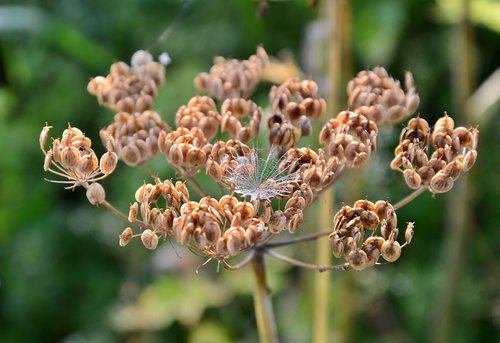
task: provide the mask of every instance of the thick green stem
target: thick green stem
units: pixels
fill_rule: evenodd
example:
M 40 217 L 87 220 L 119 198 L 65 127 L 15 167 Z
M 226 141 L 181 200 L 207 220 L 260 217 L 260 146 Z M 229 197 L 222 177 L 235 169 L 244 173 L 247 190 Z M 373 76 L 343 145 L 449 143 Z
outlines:
M 253 272 L 255 277 L 254 298 L 254 303 L 256 319 L 259 335 L 260 343 L 278 343 L 277 329 L 272 302 L 270 289 L 268 288 L 266 279 L 264 259 L 262 252 L 257 252 L 252 261 Z

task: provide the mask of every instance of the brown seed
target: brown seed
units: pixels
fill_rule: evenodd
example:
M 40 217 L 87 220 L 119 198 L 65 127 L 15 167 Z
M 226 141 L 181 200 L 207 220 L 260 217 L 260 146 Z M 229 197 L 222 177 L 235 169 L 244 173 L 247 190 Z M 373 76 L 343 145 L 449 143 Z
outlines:
M 80 153 L 78 149 L 74 147 L 66 147 L 62 149 L 61 154 L 61 164 L 66 168 L 72 169 L 76 167 L 77 166 L 80 159 Z
M 92 154 L 85 155 L 80 158 L 77 169 L 78 169 L 78 171 L 84 174 L 90 174 L 97 169 L 99 162 L 96 156 L 92 152 Z
M 133 222 L 136 220 L 138 212 L 138 204 L 139 203 L 135 202 L 134 203 L 130 205 L 129 213 L 128 216 L 128 220 L 129 222 Z
M 357 249 L 350 252 L 347 259 L 348 262 L 350 267 L 358 271 L 360 271 L 366 268 L 368 262 L 368 258 L 366 254 L 363 250 Z
M 139 164 L 141 160 L 141 156 L 140 152 L 138 148 L 135 144 L 130 144 L 126 146 L 120 151 L 120 157 L 122 161 L 131 166 L 135 166 Z
M 44 171 L 48 171 L 50 168 L 52 162 L 53 154 L 52 150 L 49 150 L 45 155 L 43 167 L 44 169 Z
M 370 211 L 364 210 L 366 211 L 361 212 L 360 219 L 361 219 L 361 223 L 363 227 L 369 230 L 376 230 L 379 224 L 379 219 L 377 215 L 374 211 Z
M 399 243 L 400 242 L 388 240 L 383 243 L 381 250 L 381 254 L 383 258 L 389 262 L 393 262 L 397 260 L 400 257 L 401 253 L 401 247 Z
M 466 172 L 470 170 L 475 163 L 477 158 L 477 151 L 475 150 L 469 150 L 465 155 L 463 162 L 463 171 Z
M 281 210 L 278 210 L 273 212 L 270 218 L 269 224 L 269 228 L 272 233 L 277 233 L 281 232 L 285 228 L 287 220 L 286 221 L 286 217 L 284 214 Z
M 95 182 L 88 187 L 87 186 L 86 194 L 87 198 L 92 205 L 98 205 L 103 203 L 105 199 L 105 191 L 103 187 L 99 183 Z
M 122 247 L 126 246 L 130 241 L 133 237 L 133 230 L 129 227 L 127 227 L 119 236 L 119 245 Z
M 144 246 L 148 249 L 152 250 L 156 249 L 156 248 L 158 244 L 158 237 L 154 232 L 149 229 L 145 229 L 141 235 L 141 240 Z
M 447 176 L 444 172 L 445 171 L 439 171 L 431 180 L 430 186 L 431 190 L 435 193 L 444 193 L 450 191 L 453 186 L 454 182 L 452 178 Z
M 403 173 L 405 181 L 410 188 L 413 189 L 418 189 L 421 185 L 421 178 L 419 174 L 413 169 L 405 169 Z
M 405 231 L 405 238 L 406 244 L 410 244 L 414 235 L 414 223 L 412 222 L 408 222 L 407 225 L 407 227 Z
M 333 254 L 336 258 L 340 258 L 343 254 L 344 250 L 344 245 L 341 238 L 337 235 L 335 234 L 331 240 L 332 240 L 332 248 Z
M 103 174 L 108 175 L 112 173 L 116 167 L 118 159 L 116 153 L 112 152 L 106 152 L 101 158 L 99 163 L 101 171 Z

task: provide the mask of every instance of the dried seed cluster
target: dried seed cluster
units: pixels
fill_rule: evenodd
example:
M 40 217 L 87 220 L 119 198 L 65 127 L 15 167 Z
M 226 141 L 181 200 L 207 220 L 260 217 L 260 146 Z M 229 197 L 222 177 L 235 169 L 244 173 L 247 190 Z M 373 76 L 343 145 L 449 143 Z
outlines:
M 126 246 L 132 238 L 139 235 L 144 246 L 149 249 L 155 249 L 158 243 L 158 238 L 172 236 L 172 226 L 175 218 L 179 217 L 181 206 L 189 202 L 189 193 L 184 183 L 178 181 L 174 184 L 169 180 L 164 181 L 156 180 L 155 184 L 144 184 L 138 188 L 135 194 L 135 201 L 130 207 L 128 218 L 131 223 L 136 223 L 139 217 L 141 218 L 140 225 L 146 229 L 136 236 L 131 228 L 126 228 L 120 237 L 120 246 Z
M 392 205 L 386 201 L 380 200 L 375 203 L 367 200 L 357 200 L 352 207 L 346 205 L 334 216 L 334 227 L 332 232 L 329 237 L 331 241 L 334 256 L 338 258 L 344 257 L 350 267 L 356 270 L 362 270 L 376 264 L 381 256 L 388 262 L 394 262 L 400 257 L 402 248 L 407 244 L 409 244 L 413 235 L 413 223 L 408 224 L 405 234 L 406 243 L 402 245 L 397 241 L 399 230 L 397 227 L 397 218 L 396 213 Z M 377 235 L 377 231 L 380 226 L 380 235 Z
M 185 175 L 193 175 L 195 171 L 206 163 L 208 155 L 212 149 L 212 145 L 208 143 L 203 132 L 200 128 L 196 127 L 189 129 L 180 126 L 178 129 L 169 133 L 164 130 L 160 132 L 158 143 L 159 149 L 174 168 L 180 171 L 183 171 Z
M 222 120 L 222 118 L 218 112 L 215 103 L 212 98 L 205 96 L 195 96 L 189 100 L 188 104 L 180 107 L 177 112 L 175 122 L 177 127 L 183 127 L 187 129 L 191 129 L 194 127 L 198 127 L 204 134 L 208 140 L 212 139 L 216 134 L 219 126 Z
M 269 58 L 261 46 L 254 55 L 243 61 L 216 57 L 209 73 L 200 73 L 195 80 L 196 87 L 212 96 L 195 96 L 177 110 L 175 120 L 176 130 L 172 131 L 151 108 L 159 87 L 164 81 L 164 67 L 154 61 L 149 52 L 139 51 L 133 55 L 130 66 L 123 62 L 113 63 L 108 76 L 90 80 L 87 91 L 97 96 L 99 103 L 117 111 L 112 124 L 100 132 L 102 141 L 108 150 L 99 160 L 91 147 L 91 141 L 77 128 L 68 127 L 61 139 L 54 139 L 49 150 L 45 149 L 50 126 L 44 127 L 40 136 L 40 146 L 45 156 L 44 169 L 67 179 L 68 188 L 85 187 L 88 200 L 95 205 L 107 205 L 104 188 L 97 182 L 113 172 L 119 159 L 132 166 L 143 164 L 159 150 L 183 178 L 193 177 L 204 165 L 207 174 L 232 193 L 217 199 L 205 195 L 198 201 L 191 201 L 185 183 L 155 178 L 154 184 L 144 184 L 135 192 L 135 201 L 129 208 L 128 221 L 141 229 L 137 234 L 128 226 L 120 236 L 120 246 L 126 246 L 133 237 L 139 237 L 146 248 L 155 250 L 161 237 L 173 236 L 180 243 L 211 258 L 221 261 L 234 256 L 285 230 L 295 234 L 303 220 L 303 210 L 313 202 L 314 192 L 328 187 L 344 169 L 363 165 L 376 150 L 378 126 L 397 122 L 415 112 L 419 102 L 411 73 L 406 73 L 405 81 L 407 92 L 381 67 L 360 72 L 348 85 L 349 109 L 328 120 L 318 136 L 324 150 L 296 146 L 301 137 L 312 134 L 312 120 L 320 117 L 326 111 L 326 103 L 318 94 L 318 85 L 310 80 L 291 79 L 271 88 L 269 98 L 272 113 L 268 121 L 271 150 L 266 158 L 259 157 L 257 151 L 245 144 L 258 135 L 264 111 L 255 102 L 246 99 L 257 85 Z M 436 193 L 448 191 L 458 177 L 472 167 L 477 157 L 478 130 L 471 128 L 455 127 L 452 119 L 446 115 L 437 121 L 432 131 L 422 118 L 411 119 L 402 133 L 391 167 L 400 171 L 411 188 L 416 189 L 424 186 Z M 398 243 L 397 217 L 393 206 L 385 201 L 358 200 L 352 206 L 345 206 L 334 216 L 334 226 L 330 238 L 335 258 L 344 257 L 350 267 L 360 270 L 377 264 L 381 257 L 388 262 L 396 261 L 413 236 L 413 223 L 409 223 L 405 232 L 405 244 Z M 227 141 L 210 142 L 217 134 L 219 127 L 232 138 Z M 219 113 L 213 97 L 223 102 Z M 272 199 L 278 199 L 277 206 L 272 206 Z
M 318 86 L 313 80 L 305 80 L 301 81 L 297 78 L 286 80 L 281 86 L 273 86 L 269 94 L 269 98 L 273 114 L 268 121 L 268 126 L 270 133 L 269 139 L 271 144 L 282 148 L 282 153 L 293 147 L 294 147 L 301 136 L 309 136 L 312 132 L 312 128 L 311 119 L 317 119 L 326 111 L 326 101 L 318 96 Z
M 258 47 L 255 55 L 251 55 L 248 60 L 226 59 L 220 56 L 214 57 L 214 64 L 211 68 L 209 73 L 200 73 L 195 79 L 195 87 L 200 90 L 219 100 L 241 96 L 246 97 L 250 96 L 260 80 L 264 69 L 269 61 L 268 55 L 263 47 Z
M 107 146 L 109 150 L 116 152 L 120 159 L 128 165 L 133 166 L 142 164 L 150 158 L 154 157 L 158 150 L 158 136 L 162 130 L 169 131 L 170 129 L 166 123 L 162 121 L 158 113 L 148 110 L 141 113 L 136 112 L 132 114 L 125 112 L 120 112 L 114 115 L 114 122 L 105 129 L 100 130 L 101 141 Z
M 223 102 L 221 109 L 222 119 L 221 132 L 229 132 L 231 138 L 246 143 L 251 139 L 258 135 L 260 123 L 262 118 L 263 112 L 262 108 L 256 105 L 253 101 L 244 99 L 239 97 L 227 99 Z M 245 119 L 248 119 L 248 125 L 244 126 L 243 123 Z
M 326 157 L 323 149 L 319 149 L 317 154 L 314 150 L 307 148 L 294 148 L 287 151 L 280 165 L 280 169 L 286 171 L 290 174 L 297 173 L 298 175 L 297 179 L 302 180 L 302 182 L 306 184 L 313 189 L 319 191 L 331 184 L 335 177 L 336 172 L 340 170 L 339 158 L 335 156 Z
M 68 181 L 53 181 L 53 182 L 69 184 L 68 188 L 74 188 L 79 186 L 83 186 L 89 189 L 87 193 L 89 200 L 92 204 L 98 204 L 103 202 L 105 197 L 104 190 L 95 182 L 103 179 L 113 172 L 117 164 L 117 155 L 112 151 L 108 151 L 102 155 L 99 160 L 91 146 L 91 140 L 83 134 L 81 130 L 75 127 L 68 126 L 64 131 L 61 139 L 54 139 L 50 149 L 46 151 L 46 147 L 49 132 L 51 127 L 47 125 L 42 129 L 40 136 L 40 147 L 45 156 L 44 165 L 44 170 L 63 177 Z M 91 186 L 94 182 L 97 186 Z
M 401 133 L 400 142 L 395 151 L 395 157 L 391 163 L 391 168 L 402 172 L 405 180 L 410 188 L 417 189 L 423 186 L 428 186 L 433 193 L 441 193 L 449 191 L 453 185 L 454 181 L 458 179 L 463 172 L 467 172 L 475 163 L 477 156 L 478 130 L 474 128 L 454 127 L 454 120 L 446 114 L 435 123 L 432 133 L 426 120 L 419 117 L 411 119 Z M 431 155 L 429 150 L 430 147 L 434 148 Z
M 336 157 L 339 164 L 349 167 L 358 167 L 365 163 L 376 150 L 376 139 L 378 131 L 377 124 L 363 115 L 348 111 L 343 111 L 335 118 L 329 120 L 325 125 L 320 133 L 319 138 L 320 143 L 323 144 L 329 153 L 330 158 Z
M 198 202 L 192 201 L 182 205 L 179 218 L 174 219 L 173 226 L 174 236 L 179 243 L 189 246 L 209 256 L 220 260 L 232 256 L 253 245 L 264 238 L 267 228 L 262 220 L 255 217 L 256 212 L 253 205 L 245 201 L 240 201 L 234 196 L 227 195 L 218 200 L 208 197 L 204 197 Z
M 165 68 L 162 64 L 153 61 L 152 55 L 148 52 L 143 50 L 138 50 L 132 57 L 130 66 L 124 62 L 116 62 L 111 65 L 109 74 L 106 77 L 100 76 L 93 78 L 89 83 L 87 89 L 90 94 L 97 96 L 99 104 L 118 112 L 123 112 L 132 113 L 137 112 L 141 113 L 151 108 L 159 86 L 164 83 Z
M 364 115 L 375 122 L 379 126 L 400 122 L 415 112 L 419 104 L 420 100 L 418 95 L 415 91 L 415 87 L 413 77 L 410 72 L 406 72 L 405 76 L 406 94 L 401 87 L 400 82 L 390 77 L 385 69 L 379 66 L 371 70 L 362 70 L 355 78 L 348 82 L 347 89 L 349 108 L 350 110 Z

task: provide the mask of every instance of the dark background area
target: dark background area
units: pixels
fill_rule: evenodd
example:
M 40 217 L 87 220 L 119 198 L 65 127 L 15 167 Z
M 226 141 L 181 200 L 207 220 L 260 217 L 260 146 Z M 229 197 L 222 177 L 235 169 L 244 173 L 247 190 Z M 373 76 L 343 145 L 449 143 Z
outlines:
M 167 68 L 166 81 L 153 107 L 173 127 L 176 109 L 196 94 L 192 80 L 200 72 L 209 70 L 214 55 L 246 59 L 262 43 L 270 55 L 293 60 L 307 76 L 316 77 L 324 94 L 328 93 L 324 63 L 325 1 L 312 8 L 307 1 L 269 1 L 266 17 L 257 18 L 258 2 L 245 0 L 179 1 L 134 0 L 90 1 L 77 0 L 31 1 L 0 4 L 0 256 L 0 342 L 257 342 L 251 294 L 253 278 L 246 270 L 218 272 L 215 262 L 195 272 L 205 259 L 167 241 L 155 252 L 146 251 L 137 240 L 125 248 L 119 248 L 117 236 L 127 225 L 104 210 L 88 204 L 83 189 L 71 191 L 44 181 L 43 157 L 37 140 L 46 121 L 55 128 L 50 134 L 58 137 L 69 121 L 84 131 L 93 140 L 98 156 L 104 151 L 97 131 L 112 121 L 113 112 L 100 106 L 85 89 L 91 76 L 106 75 L 110 64 L 119 60 L 127 61 L 137 49 L 147 49 L 156 56 L 167 50 L 173 61 Z M 498 105 L 486 115 L 480 111 L 457 118 L 453 114 L 463 112 L 453 87 L 455 58 L 458 51 L 455 34 L 460 8 L 459 1 L 352 0 L 352 77 L 361 69 L 382 65 L 396 78 L 402 79 L 405 70 L 412 70 L 421 100 L 418 113 L 432 123 L 447 110 L 458 125 L 481 125 L 477 165 L 460 183 L 467 183 L 466 209 L 469 214 L 464 248 L 460 258 L 458 278 L 452 281 L 454 299 L 447 342 L 492 342 L 500 340 L 499 248 L 500 163 Z M 429 342 L 443 295 L 441 288 L 447 284 L 447 258 L 455 229 L 446 224 L 454 214 L 453 199 L 463 194 L 454 190 L 445 195 L 425 194 L 397 213 L 401 223 L 415 220 L 415 240 L 396 263 L 358 273 L 353 271 L 331 273 L 331 341 L 370 342 Z M 284 342 L 308 342 L 311 336 L 313 303 L 313 271 L 299 270 L 275 261 L 269 263 L 269 274 L 280 335 Z M 500 67 L 500 9 L 497 1 L 471 1 L 473 84 L 477 88 Z M 362 198 L 399 200 L 410 192 L 400 175 L 388 167 L 402 124 L 381 131 L 378 155 L 359 176 Z M 103 182 L 109 201 L 126 212 L 136 190 L 149 175 L 120 163 L 113 175 Z M 283 251 L 313 262 L 314 244 L 305 243 Z M 175 177 L 161 155 L 148 165 L 163 178 Z M 350 194 L 348 179 L 338 184 L 336 210 Z M 314 207 L 307 211 L 302 232 L 317 230 Z M 260 85 L 254 98 L 262 107 L 267 106 L 268 82 Z M 213 186 L 207 178 L 207 190 Z

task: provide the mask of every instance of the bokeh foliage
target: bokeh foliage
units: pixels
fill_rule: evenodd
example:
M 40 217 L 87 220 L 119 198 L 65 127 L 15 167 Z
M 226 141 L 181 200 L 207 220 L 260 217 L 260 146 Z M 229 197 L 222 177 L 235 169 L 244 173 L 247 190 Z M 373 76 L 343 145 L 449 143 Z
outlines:
M 43 181 L 42 156 L 38 147 L 38 135 L 46 120 L 54 127 L 54 136 L 70 122 L 85 131 L 102 153 L 97 131 L 112 120 L 112 112 L 99 106 L 85 90 L 91 76 L 106 74 L 110 62 L 128 59 L 136 49 L 147 49 L 157 55 L 167 50 L 174 61 L 167 69 L 167 81 L 154 107 L 171 126 L 177 108 L 195 94 L 192 82 L 197 73 L 209 69 L 213 55 L 244 58 L 254 52 L 257 45 L 262 43 L 271 56 L 286 51 L 310 73 L 302 62 L 309 52 L 302 48 L 315 37 L 304 33 L 311 22 L 324 16 L 320 7 L 311 9 L 307 1 L 270 1 L 266 17 L 256 18 L 258 2 L 243 0 L 190 0 L 34 1 L 22 0 L 0 6 L 0 142 L 2 149 L 0 188 L 0 342 L 159 342 L 254 342 L 257 338 L 251 295 L 252 278 L 244 271 L 216 273 L 215 262 L 194 273 L 203 260 L 167 242 L 153 254 L 137 244 L 119 249 L 116 236 L 125 225 L 105 211 L 88 205 L 83 190 L 68 191 Z M 401 221 L 416 221 L 416 240 L 397 263 L 365 272 L 332 273 L 332 330 L 341 319 L 343 308 L 353 307 L 356 313 L 352 342 L 415 342 L 428 340 L 428 332 L 422 328 L 431 326 L 443 267 L 446 196 L 431 197 L 428 193 L 397 213 Z M 453 10 L 446 1 L 353 0 L 352 70 L 382 65 L 399 79 L 407 69 L 413 72 L 422 101 L 419 112 L 431 122 L 447 110 L 451 116 L 457 110 L 452 93 L 450 59 L 454 56 L 453 29 Z M 480 127 L 481 135 L 478 162 L 470 177 L 473 192 L 472 217 L 452 321 L 449 342 L 492 341 L 499 338 L 500 272 L 497 254 L 500 242 L 498 202 L 500 194 L 498 133 L 500 128 L 497 111 L 490 122 Z M 299 270 L 271 261 L 270 274 L 280 333 L 285 342 L 308 342 L 311 334 L 312 272 Z M 409 192 L 399 175 L 387 169 L 400 126 L 382 133 L 380 155 L 363 174 L 363 194 L 373 199 L 388 198 L 396 201 Z M 500 46 L 498 29 L 488 25 L 488 20 L 474 20 L 476 86 L 499 67 Z M 120 166 L 105 184 L 110 201 L 126 211 L 136 188 L 149 177 L 142 171 Z M 149 164 L 164 179 L 174 175 L 161 157 Z M 283 251 L 313 261 L 312 244 Z M 314 209 L 306 214 L 304 231 L 315 227 Z M 339 284 L 352 277 L 348 304 Z M 269 85 L 262 85 L 255 97 L 261 104 L 266 101 L 265 92 Z M 339 183 L 338 199 L 349 194 L 348 185 Z

